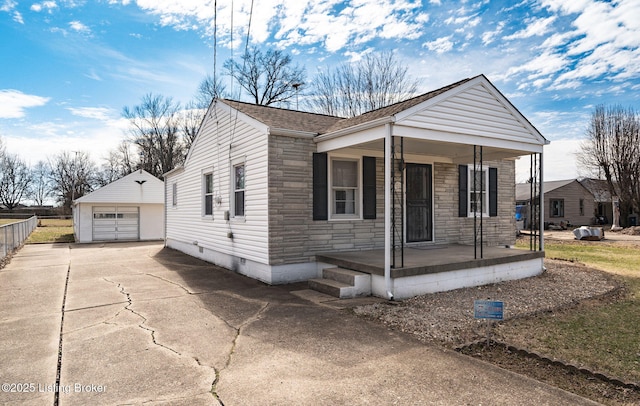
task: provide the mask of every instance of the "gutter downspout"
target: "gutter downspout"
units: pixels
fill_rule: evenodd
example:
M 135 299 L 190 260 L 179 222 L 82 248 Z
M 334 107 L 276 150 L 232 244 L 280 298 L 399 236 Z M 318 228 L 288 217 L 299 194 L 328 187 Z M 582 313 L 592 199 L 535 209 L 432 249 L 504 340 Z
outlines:
M 385 223 L 384 258 L 384 274 L 387 299 L 393 300 L 392 285 L 390 271 L 391 273 L 391 198 L 391 164 L 392 124 L 388 122 L 385 126 L 384 159 L 384 215 Z

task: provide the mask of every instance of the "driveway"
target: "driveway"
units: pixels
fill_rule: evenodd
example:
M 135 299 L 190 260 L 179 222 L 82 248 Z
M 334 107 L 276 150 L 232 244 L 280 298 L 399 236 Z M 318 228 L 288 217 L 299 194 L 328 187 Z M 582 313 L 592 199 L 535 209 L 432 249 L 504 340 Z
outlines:
M 594 403 L 550 386 L 442 348 L 421 344 L 409 336 L 356 317 L 342 307 L 353 303 L 330 299 L 307 290 L 304 284 L 269 286 L 163 247 L 157 243 L 25 246 L 0 273 L 0 404 L 69 405 L 105 404 L 232 405 L 327 405 L 331 404 L 432 405 L 563 405 L 586 405 Z

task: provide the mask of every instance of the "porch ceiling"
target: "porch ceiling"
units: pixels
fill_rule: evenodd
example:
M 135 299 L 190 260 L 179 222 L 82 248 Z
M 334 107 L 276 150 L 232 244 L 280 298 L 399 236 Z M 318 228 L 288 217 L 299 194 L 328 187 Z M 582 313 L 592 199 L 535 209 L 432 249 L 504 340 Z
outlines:
M 429 157 L 438 159 L 439 161 L 455 163 L 466 163 L 473 162 L 474 154 L 474 150 L 473 145 L 420 139 L 403 137 L 405 159 L 411 159 L 411 157 Z M 366 155 L 380 157 L 384 157 L 384 139 L 376 139 L 376 140 L 365 142 L 335 150 L 344 152 L 353 151 L 366 151 Z M 531 152 L 527 151 L 485 146 L 483 149 L 483 160 L 494 160 L 514 158 L 521 156 L 530 154 Z M 397 146 L 400 143 L 399 138 L 396 137 Z

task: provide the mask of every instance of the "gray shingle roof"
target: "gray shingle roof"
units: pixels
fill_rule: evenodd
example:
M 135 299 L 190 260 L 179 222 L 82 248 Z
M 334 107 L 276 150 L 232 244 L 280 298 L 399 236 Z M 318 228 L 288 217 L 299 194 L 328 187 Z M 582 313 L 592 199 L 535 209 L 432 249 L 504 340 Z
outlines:
M 224 99 L 223 102 L 243 113 L 265 124 L 271 128 L 276 128 L 297 131 L 301 131 L 322 134 L 339 130 L 383 118 L 392 116 L 421 103 L 473 79 L 467 78 L 455 83 L 401 102 L 362 114 L 352 118 L 344 118 L 319 114 L 258 105 Z
M 314 133 L 318 134 L 323 132 L 329 127 L 338 121 L 343 120 L 343 118 L 312 113 L 259 105 L 229 100 L 223 100 L 224 103 L 229 105 L 235 109 L 265 124 L 273 129 L 277 128 L 295 131 L 301 131 Z
M 602 180 L 589 178 L 583 178 L 578 180 L 581 184 L 593 194 L 596 202 L 611 202 L 612 199 L 608 184 L 606 180 Z
M 516 185 L 516 201 L 529 201 L 531 194 L 530 183 L 520 183 Z M 543 190 L 545 194 L 557 189 L 565 186 L 573 182 L 578 181 L 575 179 L 571 179 L 565 180 L 543 182 Z

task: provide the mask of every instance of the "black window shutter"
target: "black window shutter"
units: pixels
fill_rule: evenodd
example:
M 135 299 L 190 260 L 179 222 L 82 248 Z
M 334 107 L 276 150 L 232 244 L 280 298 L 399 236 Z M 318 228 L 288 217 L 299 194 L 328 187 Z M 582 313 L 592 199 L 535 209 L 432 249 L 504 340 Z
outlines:
M 364 156 L 363 159 L 363 219 L 376 219 L 376 158 Z
M 328 180 L 327 153 L 313 153 L 313 220 L 328 220 Z
M 494 217 L 498 215 L 498 179 L 497 168 L 489 168 L 489 216 Z
M 468 215 L 467 211 L 468 201 L 468 195 L 467 191 L 468 185 L 468 167 L 465 165 L 459 165 L 459 217 L 467 217 Z

